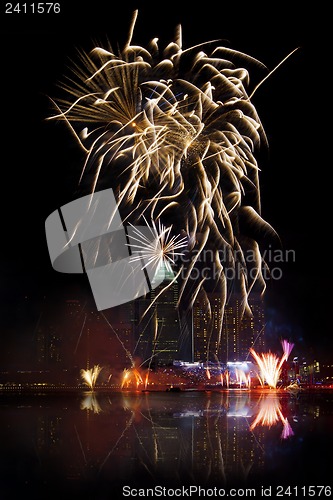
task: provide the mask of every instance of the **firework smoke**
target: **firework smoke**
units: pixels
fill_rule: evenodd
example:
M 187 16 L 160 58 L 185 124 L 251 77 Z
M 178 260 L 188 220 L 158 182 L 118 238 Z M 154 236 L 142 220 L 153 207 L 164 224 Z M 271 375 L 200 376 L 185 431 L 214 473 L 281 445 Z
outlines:
M 256 110 L 250 99 L 260 84 L 250 86 L 249 69 L 268 76 L 268 71 L 262 63 L 247 55 L 219 45 L 217 41 L 207 42 L 183 50 L 181 27 L 177 28 L 175 39 L 161 52 L 156 37 L 145 48 L 131 43 L 137 13 L 135 11 L 128 41 L 116 53 L 111 46 L 93 48 L 90 54 L 81 52 L 73 69 L 73 75 L 61 86 L 68 96 L 55 104 L 57 112 L 52 118 L 66 120 L 86 155 L 80 181 L 93 192 L 108 184 L 115 193 L 120 213 L 125 224 L 142 225 L 144 220 L 150 222 L 160 244 L 163 235 L 162 248 L 169 247 L 163 256 L 138 236 L 138 247 L 158 264 L 163 259 L 169 267 L 175 268 L 180 288 L 179 305 L 185 311 L 191 308 L 198 294 L 206 295 L 211 289 L 221 294 L 222 312 L 232 290 L 243 295 L 243 312 L 249 309 L 247 298 L 255 283 L 263 293 L 265 286 L 262 270 L 265 265 L 260 252 L 257 234 L 272 233 L 272 227 L 261 218 L 259 180 L 256 153 L 266 138 Z M 169 253 L 182 247 L 181 258 L 170 257 Z M 251 252 L 251 263 L 246 260 L 247 252 Z M 193 270 L 200 277 L 192 280 Z M 222 313 L 219 317 L 220 331 L 222 327 Z

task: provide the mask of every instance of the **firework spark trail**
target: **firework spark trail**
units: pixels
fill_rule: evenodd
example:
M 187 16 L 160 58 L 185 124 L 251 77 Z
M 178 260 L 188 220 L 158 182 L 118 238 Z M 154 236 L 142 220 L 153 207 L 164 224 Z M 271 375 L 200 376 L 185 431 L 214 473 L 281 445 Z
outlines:
M 153 462 L 152 456 L 147 450 L 134 424 L 133 427 L 137 439 L 140 446 L 147 458 L 152 468 L 153 468 L 154 464 L 154 460 Z M 141 463 L 153 479 L 154 475 L 147 464 L 141 459 L 140 458 L 140 463 Z M 154 451 L 155 457 L 158 452 L 157 445 L 155 438 L 155 434 L 154 437 Z M 155 464 L 157 460 L 157 458 L 156 457 Z
M 134 12 L 127 43 L 115 53 L 111 46 L 96 47 L 89 53 L 81 52 L 70 76 L 61 86 L 69 96 L 55 104 L 57 114 L 50 118 L 64 120 L 74 131 L 80 126 L 77 136 L 87 153 L 80 180 L 88 183 L 93 191 L 106 181 L 114 190 L 122 219 L 133 225 L 141 225 L 145 216 L 157 226 L 168 228 L 169 241 L 176 245 L 187 242 L 188 263 L 169 262 L 171 267 L 186 267 L 185 272 L 179 275 L 180 297 L 184 303 L 193 304 L 193 296 L 211 289 L 219 290 L 225 301 L 232 290 L 239 290 L 243 295 L 243 312 L 249 310 L 248 295 L 256 283 L 262 291 L 266 288 L 262 272 L 263 263 L 257 240 L 258 233 L 276 235 L 271 226 L 262 219 L 260 212 L 259 168 L 255 157 L 260 145 L 268 143 L 256 109 L 249 99 L 271 73 L 261 62 L 248 55 L 220 45 L 217 39 L 183 49 L 180 26 L 176 32 L 175 41 L 160 52 L 157 37 L 146 48 L 131 44 L 138 11 Z M 195 287 L 192 282 L 191 269 L 201 270 L 200 257 L 205 261 L 205 250 L 214 250 L 215 260 L 210 265 L 211 275 L 200 276 Z M 261 72 L 266 75 L 251 90 L 249 74 L 252 69 L 257 76 Z M 234 270 L 234 279 L 225 279 L 228 269 Z M 248 263 L 245 256 L 249 250 L 254 258 Z M 256 272 L 251 276 L 249 272 L 255 268 Z M 180 301 L 180 307 L 188 307 Z
M 257 354 L 251 347 L 250 352 L 256 361 L 260 371 L 260 375 L 258 377 L 262 385 L 264 385 L 265 380 L 270 388 L 276 388 L 280 375 L 281 371 L 279 368 L 280 362 L 281 360 L 274 354 L 270 352 L 261 354 Z
M 81 439 L 80 438 L 79 434 L 75 425 L 74 426 L 74 427 L 79 444 L 83 457 L 85 464 L 86 465 L 88 464 L 86 454 L 85 454 Z
M 150 325 L 151 322 L 156 315 L 154 310 L 153 310 L 148 318 L 146 323 L 142 331 L 142 332 L 138 338 L 133 350 L 133 355 L 135 354 L 137 350 L 140 343 L 140 339 L 146 332 L 146 331 Z M 142 322 L 143 318 L 140 318 L 139 326 L 140 324 L 141 326 L 141 320 Z M 143 362 L 140 366 L 150 359 L 148 358 L 147 360 Z
M 78 338 L 74 351 L 74 354 L 76 354 L 79 343 L 83 332 L 87 317 L 87 314 L 85 314 L 83 322 Z
M 169 281 L 167 285 L 161 290 L 160 291 L 150 303 L 147 307 L 143 314 L 142 315 L 142 319 L 154 305 L 157 302 L 161 295 L 163 295 L 164 291 L 169 288 L 176 282 L 177 282 L 177 278 L 179 277 L 181 273 L 181 268 L 171 281 Z
M 125 427 L 117 440 L 111 450 L 110 450 L 101 464 L 99 470 L 99 474 L 103 468 L 105 464 L 108 460 L 112 454 L 115 449 L 116 449 L 118 445 L 125 435 L 128 430 L 132 425 L 133 421 L 135 417 L 135 412 L 132 412 L 132 414 Z
M 256 343 L 260 336 L 261 335 L 265 332 L 265 330 L 267 323 L 265 323 L 255 338 L 252 345 L 252 349 L 256 344 Z M 249 350 L 245 359 L 245 361 L 247 361 L 250 354 L 250 350 Z
M 110 328 L 111 328 L 117 339 L 120 343 L 124 350 L 127 356 L 131 362 L 131 366 L 134 367 L 135 365 L 135 363 L 132 355 L 130 351 L 125 347 L 124 343 L 120 338 L 118 334 L 114 329 L 109 321 L 105 315 L 101 310 L 100 312 L 101 314 Z

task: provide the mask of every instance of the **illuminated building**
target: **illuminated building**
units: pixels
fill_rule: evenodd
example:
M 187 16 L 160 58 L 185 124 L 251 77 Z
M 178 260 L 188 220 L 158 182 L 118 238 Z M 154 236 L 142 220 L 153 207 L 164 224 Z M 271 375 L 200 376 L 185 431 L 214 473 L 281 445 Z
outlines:
M 321 379 L 324 384 L 333 384 L 333 362 L 324 362 L 320 367 L 321 375 Z
M 134 301 L 134 317 L 133 319 L 134 335 L 136 342 L 135 350 L 133 354 L 140 364 L 143 363 L 151 357 L 152 353 L 152 341 L 153 337 L 152 332 L 152 311 L 149 311 L 146 315 L 145 312 L 151 303 L 149 297 L 141 297 Z
M 240 298 L 236 297 L 233 302 L 225 306 L 221 333 L 220 329 L 222 314 L 222 298 L 220 294 L 214 293 L 209 293 L 207 299 L 198 296 L 194 305 L 193 318 L 194 361 L 203 361 L 208 360 L 214 362 L 242 361 L 247 360 L 249 356 L 249 350 L 253 345 L 259 353 L 264 347 L 264 314 L 263 301 L 260 295 L 252 294 L 249 298 L 249 303 L 251 310 L 251 314 L 241 314 L 242 306 Z M 208 301 L 210 302 L 211 310 L 208 307 Z
M 153 289 L 148 296 L 136 300 L 134 305 L 135 311 L 135 319 L 134 324 L 135 336 L 137 340 L 134 356 L 147 365 L 154 366 L 172 365 L 174 359 L 179 358 L 180 320 L 177 306 L 179 290 L 177 281 L 171 284 L 170 283 L 175 276 L 166 269 L 162 268 L 160 272 L 165 272 L 166 276 L 162 284 Z
M 248 300 L 251 311 L 251 313 L 245 313 L 242 317 L 242 305 L 240 300 L 237 296 L 231 304 L 226 306 L 225 310 L 222 334 L 222 352 L 221 359 L 223 362 L 232 361 L 240 361 L 247 360 L 249 356 L 249 350 L 253 345 L 258 352 L 263 351 L 264 343 L 264 316 L 263 301 L 261 296 L 256 294 L 251 294 Z
M 177 305 L 178 304 L 179 292 L 177 280 L 171 284 L 170 283 L 174 277 L 172 273 L 168 273 L 167 269 L 161 269 L 166 275 L 163 283 L 151 291 L 151 301 L 153 301 L 152 312 L 153 312 L 152 321 L 152 331 L 153 335 L 152 346 L 152 353 L 154 356 L 154 364 L 159 365 L 171 365 L 178 355 L 180 332 L 180 322 Z
M 319 361 L 315 360 L 308 361 L 303 358 L 302 360 L 298 360 L 298 358 L 296 358 L 298 362 L 294 365 L 298 367 L 297 379 L 298 378 L 303 382 L 305 382 L 309 384 L 313 384 L 319 381 L 320 377 L 320 366 Z M 295 364 L 295 357 L 293 361 Z
M 147 459 L 152 474 L 158 474 L 158 478 L 173 479 L 176 470 L 184 483 L 194 477 L 203 481 L 208 480 L 217 484 L 226 483 L 234 479 L 238 481 L 246 479 L 248 475 L 262 471 L 264 467 L 265 452 L 264 447 L 264 429 L 257 429 L 255 434 L 249 431 L 249 421 L 253 416 L 253 406 L 250 400 L 243 398 L 230 398 L 222 394 L 220 399 L 206 401 L 206 405 L 192 401 L 190 408 L 187 402 L 179 402 L 173 409 L 173 413 L 160 411 L 154 413 L 155 418 L 150 427 L 147 418 L 144 425 L 139 428 L 136 453 L 142 463 L 147 463 Z

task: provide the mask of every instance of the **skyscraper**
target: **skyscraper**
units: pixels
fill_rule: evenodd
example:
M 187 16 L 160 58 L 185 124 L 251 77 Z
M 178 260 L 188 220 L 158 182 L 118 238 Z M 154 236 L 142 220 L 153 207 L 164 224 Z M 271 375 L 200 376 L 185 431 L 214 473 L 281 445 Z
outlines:
M 220 336 L 220 329 L 222 314 L 222 299 L 220 294 L 215 293 L 211 293 L 207 295 L 198 295 L 193 307 L 193 345 L 194 361 L 209 361 L 216 362 L 221 356 L 221 343 L 219 342 Z
M 222 298 L 220 294 L 214 293 L 210 293 L 205 297 L 198 297 L 194 305 L 193 322 L 194 361 L 210 361 L 214 362 L 243 361 L 248 359 L 249 355 L 249 349 L 254 346 L 259 351 L 263 349 L 264 341 L 264 310 L 262 297 L 258 294 L 252 294 L 249 298 L 249 305 L 252 313 L 242 314 L 242 305 L 240 297 L 236 296 L 231 303 L 226 304 L 223 315 L 222 304 Z M 211 305 L 208 307 L 208 300 Z
M 179 294 L 179 290 L 177 281 L 172 282 L 174 275 L 165 268 L 161 268 L 159 272 L 165 273 L 165 278 L 162 284 L 153 289 L 147 298 L 141 298 L 136 300 L 136 320 L 137 348 L 136 352 L 143 361 L 151 362 L 151 366 L 162 366 L 172 364 L 174 359 L 178 359 L 180 332 L 180 320 L 177 306 Z

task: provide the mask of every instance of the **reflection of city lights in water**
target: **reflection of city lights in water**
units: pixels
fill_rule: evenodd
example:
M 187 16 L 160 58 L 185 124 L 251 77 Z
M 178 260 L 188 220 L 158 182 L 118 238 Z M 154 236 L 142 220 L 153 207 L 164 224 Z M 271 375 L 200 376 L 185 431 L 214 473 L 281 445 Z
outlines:
M 156 395 L 125 392 L 120 395 L 108 396 L 91 393 L 81 401 L 81 409 L 93 413 L 86 422 L 99 433 L 98 429 L 108 413 L 108 406 L 112 405 L 117 424 L 107 446 L 97 460 L 99 472 L 109 474 L 112 462 L 125 448 L 131 457 L 133 452 L 151 478 L 155 477 L 168 466 L 175 455 L 188 467 L 188 453 L 193 453 L 193 458 L 201 448 L 203 434 L 210 450 L 205 457 L 205 466 L 202 471 L 205 480 L 218 477 L 227 480 L 229 472 L 227 445 L 231 436 L 245 445 L 237 460 L 237 464 L 241 463 L 245 466 L 240 473 L 246 478 L 258 459 L 265 453 L 266 441 L 271 445 L 271 438 L 286 440 L 294 434 L 284 411 L 283 401 L 290 400 L 285 395 L 281 398 L 276 393 L 262 394 L 260 398 L 249 391 L 245 393 L 233 392 L 209 393 L 209 397 L 202 393 L 183 398 L 160 394 Z M 86 465 L 91 462 L 90 449 L 85 443 L 86 436 L 78 426 L 76 430 L 78 440 Z M 189 473 L 196 477 L 202 464 L 195 460 Z M 193 441 L 187 438 L 197 432 L 198 439 Z M 244 464 L 244 457 L 252 457 Z M 199 448 L 191 448 L 196 442 Z M 277 432 L 271 432 L 271 428 L 275 428 Z M 143 383 L 146 374 L 142 376 Z M 99 404 L 97 397 L 101 399 Z
M 283 430 L 281 436 L 282 439 L 286 439 L 294 434 L 292 429 L 289 423 L 287 418 L 283 416 L 281 409 L 281 405 L 278 397 L 272 397 L 268 397 L 262 398 L 259 403 L 259 409 L 257 415 L 250 427 L 251 432 L 259 425 L 265 427 L 271 427 L 275 425 L 280 422 L 283 424 Z
M 96 385 L 97 379 L 102 369 L 99 365 L 95 365 L 93 368 L 85 370 L 86 369 L 81 369 L 80 373 L 83 381 L 92 391 Z
M 260 371 L 260 374 L 258 374 L 258 378 L 262 386 L 266 382 L 270 388 L 276 388 L 279 380 L 282 368 L 283 363 L 287 360 L 293 348 L 294 344 L 290 343 L 283 339 L 281 343 L 283 348 L 283 355 L 280 359 L 278 356 L 271 352 L 259 354 L 252 348 L 250 348 L 250 352 L 256 361 Z

